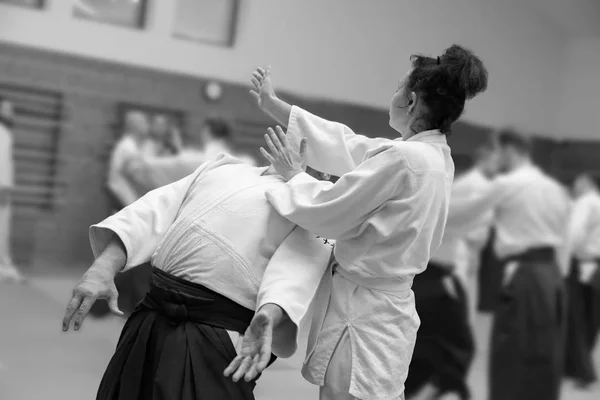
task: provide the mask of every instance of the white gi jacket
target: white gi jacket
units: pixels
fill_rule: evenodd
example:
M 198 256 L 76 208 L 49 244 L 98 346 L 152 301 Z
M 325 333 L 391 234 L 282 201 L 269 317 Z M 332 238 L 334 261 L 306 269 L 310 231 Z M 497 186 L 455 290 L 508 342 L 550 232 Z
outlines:
M 600 259 L 600 194 L 596 191 L 592 191 L 579 197 L 574 203 L 571 213 L 567 231 L 567 235 L 565 249 L 565 258 L 563 261 L 563 269 L 567 272 L 571 257 L 575 257 L 580 263 L 581 274 L 580 279 L 584 282 L 588 282 L 592 277 L 598 267 L 596 260 Z
M 555 180 L 547 175 L 534 165 L 528 163 L 506 174 L 496 177 L 489 186 L 478 191 L 452 198 L 448 221 L 448 225 L 468 232 L 479 223 L 483 215 L 493 211 L 496 234 L 494 249 L 500 259 L 519 254 L 531 248 L 547 246 L 558 249 L 563 246 L 564 232 L 570 208 L 570 201 L 566 190 Z
M 95 257 L 102 252 L 113 232 L 123 241 L 127 254 L 126 269 L 151 261 L 153 266 L 173 275 L 204 286 L 250 309 L 256 309 L 276 297 L 277 302 L 288 314 L 290 321 L 281 325 L 274 334 L 273 352 L 280 357 L 290 357 L 297 348 L 298 325 L 305 314 L 327 266 L 332 249 L 313 235 L 277 214 L 265 198 L 265 191 L 286 185 L 280 175 L 266 175 L 267 167 L 251 167 L 230 156 L 222 155 L 215 160 L 205 163 L 191 175 L 167 186 L 156 189 L 116 214 L 90 228 L 90 240 Z M 270 280 L 263 282 L 264 271 L 269 271 Z
M 455 273 L 464 279 L 468 276 L 467 270 L 474 266 L 478 257 L 479 252 L 488 240 L 490 230 L 493 220 L 493 211 L 489 210 L 480 214 L 475 221 L 471 224 L 470 231 L 466 232 L 459 226 L 455 226 L 454 220 L 450 217 L 449 221 L 446 225 L 444 235 L 440 247 L 436 253 L 432 256 L 431 261 L 455 267 Z M 490 179 L 486 178 L 480 170 L 473 168 L 473 169 L 455 179 L 452 188 L 452 198 L 475 193 L 479 193 L 486 190 L 491 183 Z
M 109 164 L 108 178 L 107 185 L 113 194 L 120 202 L 124 207 L 138 200 L 143 194 L 131 181 L 128 177 L 126 169 L 130 161 L 140 157 L 142 149 L 136 142 L 131 134 L 125 134 L 116 144 L 113 150 Z
M 420 321 L 416 312 L 411 287 L 414 275 L 424 270 L 430 257 L 437 249 L 441 241 L 448 209 L 454 166 L 445 137 L 438 131 L 423 132 L 407 140 L 372 139 L 356 134 L 344 125 L 324 120 L 297 107 L 292 107 L 287 134 L 307 138 L 308 165 L 319 171 L 341 177 L 336 183 L 319 181 L 304 173 L 297 175 L 286 185 L 267 190 L 267 197 L 281 215 L 317 235 L 336 240 L 334 254 L 339 265 L 334 276 L 326 274 L 316 301 L 307 357 L 303 371 L 305 378 L 314 384 L 323 385 L 325 373 L 336 344 L 347 328 L 351 341 L 352 363 L 350 394 L 361 399 L 396 399 L 402 394 Z

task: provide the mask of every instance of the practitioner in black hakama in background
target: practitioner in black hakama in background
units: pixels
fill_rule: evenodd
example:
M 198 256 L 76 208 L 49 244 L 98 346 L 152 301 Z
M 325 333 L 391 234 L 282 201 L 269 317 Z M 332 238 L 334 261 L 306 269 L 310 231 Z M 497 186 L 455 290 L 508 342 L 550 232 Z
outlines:
M 488 189 L 476 194 L 453 197 L 450 207 L 449 224 L 466 225 L 482 213 L 493 210 L 496 235 L 494 247 L 504 266 L 503 280 L 498 304 L 494 313 L 490 354 L 489 389 L 489 400 L 559 400 L 564 360 L 563 356 L 566 321 L 566 295 L 563 277 L 559 268 L 557 249 L 563 246 L 564 230 L 569 218 L 570 201 L 567 191 L 555 180 L 547 175 L 532 163 L 530 156 L 530 140 L 509 131 L 498 134 L 498 139 L 501 163 L 506 172 L 495 179 Z
M 575 181 L 573 190 L 576 198 L 573 208 L 567 234 L 564 258 L 565 267 L 568 268 L 567 286 L 569 297 L 569 306 L 565 366 L 565 376 L 575 379 L 577 385 L 582 388 L 587 388 L 598 380 L 592 357 L 600 326 L 600 193 L 597 184 L 589 174 L 581 174 Z
M 412 289 L 415 295 L 416 306 L 421 322 L 404 392 L 409 400 L 426 400 L 449 399 L 466 400 L 470 398 L 470 393 L 467 383 L 467 377 L 475 352 L 475 343 L 469 315 L 470 311 L 468 295 L 464 286 L 469 278 L 468 270 L 473 259 L 467 243 L 467 237 L 478 233 L 485 242 L 494 215 L 490 212 L 481 214 L 479 220 L 472 224 L 470 232 L 461 231 L 462 226 L 457 227 L 447 224 L 441 246 L 431 259 L 425 271 L 414 278 Z M 482 190 L 489 185 L 498 168 L 497 154 L 491 141 L 477 150 L 475 167 L 455 179 L 452 190 L 452 195 Z
M 477 271 L 477 311 L 483 313 L 493 313 L 499 301 L 499 294 L 502 286 L 503 268 L 502 262 L 497 258 L 494 248 L 496 234 L 495 229 L 491 228 L 488 239 L 479 256 L 479 267 Z

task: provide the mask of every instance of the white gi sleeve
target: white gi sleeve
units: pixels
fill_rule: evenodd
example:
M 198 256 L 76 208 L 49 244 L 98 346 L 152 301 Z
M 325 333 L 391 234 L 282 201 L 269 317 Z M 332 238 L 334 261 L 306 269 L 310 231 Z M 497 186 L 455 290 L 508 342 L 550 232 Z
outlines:
M 282 216 L 316 235 L 335 240 L 344 239 L 349 231 L 355 229 L 367 219 L 373 211 L 395 196 L 407 172 L 402 152 L 390 146 L 379 150 L 379 152 L 367 159 L 352 171 L 341 176 L 336 183 L 318 180 L 305 173 L 298 174 L 285 185 L 266 192 L 267 199 Z
M 208 163 L 205 163 L 194 173 L 178 181 L 150 192 L 132 204 L 101 222 L 90 227 L 89 234 L 91 246 L 95 257 L 99 256 L 107 245 L 113 233 L 117 235 L 123 243 L 127 254 L 127 260 L 124 270 L 140 265 L 149 261 L 162 238 L 174 221 L 185 198 L 191 186 L 202 172 L 207 169 Z
M 590 204 L 587 202 L 585 197 L 579 199 L 573 203 L 566 231 L 565 240 L 564 244 L 561 250 L 560 262 L 562 271 L 564 275 L 568 274 L 570 267 L 570 262 L 574 252 L 584 241 L 588 232 L 588 223 L 591 212 Z
M 118 142 L 112 153 L 109 166 L 107 185 L 109 189 L 114 195 L 120 201 L 122 205 L 129 205 L 138 200 L 139 196 L 136 190 L 126 175 L 126 170 L 127 164 L 138 156 L 139 152 L 134 142 L 128 138 L 124 138 Z
M 307 161 L 309 166 L 323 173 L 340 176 L 356 168 L 362 161 L 367 151 L 377 148 L 391 140 L 383 138 L 369 138 L 365 136 L 356 134 L 347 126 L 339 123 L 326 120 L 310 113 L 296 106 L 292 106 L 287 130 L 287 134 L 292 136 L 298 143 L 301 138 L 307 138 Z
M 326 270 L 331 251 L 331 247 L 302 228 L 296 227 L 288 236 L 275 252 L 266 269 L 259 289 L 257 301 L 257 309 L 266 304 L 270 303 L 277 304 L 286 312 L 289 318 L 279 325 L 274 331 L 272 348 L 275 355 L 284 358 L 292 356 L 297 349 L 300 323 L 305 316 L 320 283 L 322 276 Z
M 490 213 L 493 213 L 498 205 L 503 202 L 506 197 L 509 196 L 512 190 L 516 190 L 520 189 L 511 184 L 511 181 L 502 177 L 498 177 L 489 184 L 474 191 L 465 194 L 461 188 L 452 191 L 448 217 L 446 225 L 454 235 L 465 236 L 469 234 L 482 225 L 482 221 L 486 221 L 491 224 Z

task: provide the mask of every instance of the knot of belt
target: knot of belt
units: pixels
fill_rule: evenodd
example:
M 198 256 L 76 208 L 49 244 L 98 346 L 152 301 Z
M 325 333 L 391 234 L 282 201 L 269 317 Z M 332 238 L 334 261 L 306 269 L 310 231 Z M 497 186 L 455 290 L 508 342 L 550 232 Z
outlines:
M 189 314 L 188 307 L 184 304 L 167 303 L 163 303 L 161 310 L 163 314 L 167 316 L 173 323 L 178 325 L 186 322 L 190 320 L 190 316 Z

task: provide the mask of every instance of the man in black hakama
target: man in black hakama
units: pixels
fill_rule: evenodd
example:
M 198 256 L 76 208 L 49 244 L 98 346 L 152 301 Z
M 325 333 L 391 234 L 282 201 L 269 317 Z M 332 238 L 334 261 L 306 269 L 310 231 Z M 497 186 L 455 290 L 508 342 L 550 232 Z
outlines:
M 558 400 L 563 369 L 563 357 L 566 321 L 566 294 L 556 252 L 564 243 L 564 228 L 568 221 L 570 202 L 567 192 L 557 181 L 547 175 L 532 163 L 530 156 L 530 140 L 511 132 L 502 132 L 498 137 L 500 155 L 505 173 L 495 178 L 489 189 L 473 196 L 453 197 L 450 208 L 449 221 L 453 218 L 454 224 L 467 223 L 482 212 L 494 211 L 494 228 L 496 234 L 494 248 L 503 265 L 503 277 L 492 329 L 489 378 L 490 400 Z
M 405 386 L 405 395 L 409 399 L 423 391 L 428 384 L 436 393 L 435 398 L 450 393 L 457 394 L 460 399 L 470 399 L 469 389 L 466 384 L 466 379 L 475 351 L 474 339 L 468 316 L 468 303 L 465 291 L 458 278 L 452 275 L 453 266 L 446 266 L 430 262 L 424 272 L 416 276 L 412 288 L 415 294 L 416 307 L 421 323 Z
M 567 338 L 565 357 L 565 376 L 575 379 L 580 386 L 586 387 L 598 380 L 597 375 L 593 361 L 592 356 L 600 329 L 600 268 L 597 269 L 588 282 L 582 282 L 581 275 L 580 260 L 573 259 L 571 265 L 570 272 L 567 278 L 567 285 L 569 304 Z M 591 261 L 600 266 L 600 259 Z

